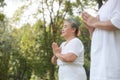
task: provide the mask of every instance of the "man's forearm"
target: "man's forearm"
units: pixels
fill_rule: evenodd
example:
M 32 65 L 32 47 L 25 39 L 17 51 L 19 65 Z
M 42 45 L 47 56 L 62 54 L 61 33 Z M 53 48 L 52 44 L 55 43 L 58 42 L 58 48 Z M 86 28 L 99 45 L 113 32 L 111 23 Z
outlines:
M 105 30 L 113 31 L 118 29 L 112 24 L 110 20 L 108 21 L 99 21 L 94 24 L 94 27 L 97 28 Z

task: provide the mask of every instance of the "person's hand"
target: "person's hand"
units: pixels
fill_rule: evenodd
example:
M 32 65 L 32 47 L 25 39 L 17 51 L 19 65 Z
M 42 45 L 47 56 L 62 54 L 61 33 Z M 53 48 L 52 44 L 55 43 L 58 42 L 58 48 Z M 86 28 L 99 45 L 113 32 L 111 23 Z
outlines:
M 91 16 L 91 15 L 86 12 L 83 12 L 82 15 L 82 19 L 84 23 L 86 26 L 86 27 L 89 31 L 91 36 L 92 36 L 92 34 L 96 26 L 96 24 L 99 20 L 98 16 L 96 17 Z
M 54 55 L 59 54 L 61 53 L 61 49 L 62 48 L 58 47 L 57 43 L 53 42 L 52 45 L 53 53 Z
M 57 58 L 54 54 L 51 59 L 51 63 L 55 65 L 56 63 L 57 65 Z
M 99 20 L 98 17 L 94 17 L 87 13 L 88 12 L 83 12 L 82 14 L 82 18 L 83 22 L 87 25 L 87 28 L 95 27 L 93 28 L 97 27 L 95 26 L 96 22 L 100 21 Z

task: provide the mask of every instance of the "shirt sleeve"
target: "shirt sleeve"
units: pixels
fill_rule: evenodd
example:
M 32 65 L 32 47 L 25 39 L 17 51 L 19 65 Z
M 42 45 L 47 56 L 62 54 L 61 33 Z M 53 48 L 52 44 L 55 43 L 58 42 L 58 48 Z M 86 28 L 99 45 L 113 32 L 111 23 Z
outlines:
M 113 17 L 111 19 L 112 24 L 119 29 L 120 29 L 120 12 L 116 11 L 113 15 Z
M 120 0 L 115 0 L 118 1 L 115 3 L 117 4 L 113 6 L 116 6 L 112 14 L 112 16 L 111 21 L 113 25 L 119 29 L 120 29 Z
M 69 45 L 68 52 L 71 52 L 76 55 L 79 56 L 84 53 L 84 48 L 82 42 L 78 40 L 74 40 L 70 42 Z

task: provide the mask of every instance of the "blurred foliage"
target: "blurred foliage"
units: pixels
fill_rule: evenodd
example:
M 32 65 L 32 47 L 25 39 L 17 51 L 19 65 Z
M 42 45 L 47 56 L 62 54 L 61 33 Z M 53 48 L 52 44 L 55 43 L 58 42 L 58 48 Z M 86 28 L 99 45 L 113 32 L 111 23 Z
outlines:
M 4 21 L 5 15 L 1 13 L 0 14 L 0 22 L 3 21 Z
M 7 4 L 4 3 L 4 0 L 0 0 L 0 7 L 2 7 Z

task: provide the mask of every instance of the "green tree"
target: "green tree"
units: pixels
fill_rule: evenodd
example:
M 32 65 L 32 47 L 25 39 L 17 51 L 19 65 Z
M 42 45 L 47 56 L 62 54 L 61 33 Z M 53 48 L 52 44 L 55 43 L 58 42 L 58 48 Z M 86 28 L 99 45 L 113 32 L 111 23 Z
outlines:
M 0 7 L 2 7 L 7 4 L 4 3 L 4 0 L 0 0 Z

